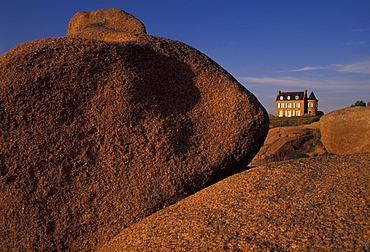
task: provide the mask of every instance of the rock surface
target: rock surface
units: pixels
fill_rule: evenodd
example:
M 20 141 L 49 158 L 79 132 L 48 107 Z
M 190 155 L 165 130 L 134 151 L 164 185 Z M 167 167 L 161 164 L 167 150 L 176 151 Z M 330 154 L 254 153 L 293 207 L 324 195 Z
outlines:
M 370 197 L 370 153 L 339 156 L 330 155 L 314 158 L 307 158 L 294 161 L 287 161 L 256 167 L 228 178 L 201 191 L 171 206 L 156 213 L 124 230 L 115 238 L 107 244 L 101 246 L 100 251 L 248 251 L 370 251 L 370 211 L 369 207 Z
M 302 156 L 313 156 L 325 154 L 325 149 L 320 141 L 319 121 L 314 123 L 307 125 L 284 127 L 278 127 L 270 129 L 264 144 L 254 158 L 252 162 L 252 165 L 262 164 L 268 162 L 273 162 L 291 159 Z
M 101 9 L 90 12 L 79 12 L 73 16 L 68 25 L 68 29 L 67 36 L 106 41 L 125 41 L 137 39 L 137 35 L 147 34 L 146 29 L 143 23 L 130 14 L 123 11 L 123 10 L 114 8 L 110 9 Z
M 320 119 L 320 129 L 322 137 L 321 140 L 329 153 L 338 154 L 346 154 L 357 153 L 370 152 L 370 107 L 352 107 L 331 112 L 327 114 Z
M 124 228 L 163 208 L 211 184 L 245 168 L 263 143 L 268 129 L 267 113 L 256 98 L 215 62 L 195 49 L 179 42 L 143 34 L 142 30 L 137 34 L 137 27 L 115 28 L 116 20 L 112 24 L 108 17 L 107 24 L 96 26 L 120 30 L 114 32 L 123 42 L 110 42 L 112 33 L 98 40 L 85 39 L 84 27 L 86 22 L 79 28 L 76 21 L 72 22 L 73 32 L 67 37 L 39 40 L 19 45 L 0 57 L 0 192 L 1 204 L 0 213 L 0 251 L 92 251 L 96 245 L 107 241 Z M 105 16 L 116 15 L 117 10 L 105 11 Z M 140 24 L 129 18 L 129 23 Z

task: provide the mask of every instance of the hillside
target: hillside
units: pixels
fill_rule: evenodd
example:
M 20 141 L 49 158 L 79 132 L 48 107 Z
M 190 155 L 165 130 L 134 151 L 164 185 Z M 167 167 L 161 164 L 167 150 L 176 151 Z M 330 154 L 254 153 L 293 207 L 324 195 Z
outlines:
M 297 126 L 309 124 L 319 121 L 322 116 L 311 116 L 291 117 L 277 117 L 269 115 L 270 123 L 270 128 L 280 127 L 293 126 Z

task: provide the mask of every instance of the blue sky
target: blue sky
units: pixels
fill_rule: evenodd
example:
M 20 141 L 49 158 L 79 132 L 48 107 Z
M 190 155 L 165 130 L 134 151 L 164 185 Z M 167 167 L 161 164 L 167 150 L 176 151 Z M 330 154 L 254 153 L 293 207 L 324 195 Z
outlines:
M 67 31 L 67 25 L 71 17 L 79 11 L 90 11 L 102 8 L 120 8 L 133 15 L 145 24 L 148 34 L 178 40 L 196 48 L 210 57 L 232 74 L 242 84 L 257 97 L 270 113 L 275 114 L 274 101 L 278 90 L 285 91 L 313 91 L 319 100 L 319 109 L 327 113 L 331 111 L 349 106 L 358 100 L 370 101 L 370 0 L 364 0 L 200 0 L 65 0 L 61 1 L 45 0 L 22 1 L 18 0 L 0 0 L 0 55 L 18 44 L 42 38 L 64 36 Z

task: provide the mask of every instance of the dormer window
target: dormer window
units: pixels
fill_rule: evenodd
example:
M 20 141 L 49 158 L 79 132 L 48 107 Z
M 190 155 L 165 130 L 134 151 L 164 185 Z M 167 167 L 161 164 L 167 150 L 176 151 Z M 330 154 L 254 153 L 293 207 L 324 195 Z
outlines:
M 296 94 L 295 99 L 298 100 L 299 98 L 298 94 L 297 96 Z
M 280 96 L 280 100 L 283 100 L 283 96 Z
M 291 100 L 289 99 L 291 98 L 289 94 L 287 97 L 287 100 Z

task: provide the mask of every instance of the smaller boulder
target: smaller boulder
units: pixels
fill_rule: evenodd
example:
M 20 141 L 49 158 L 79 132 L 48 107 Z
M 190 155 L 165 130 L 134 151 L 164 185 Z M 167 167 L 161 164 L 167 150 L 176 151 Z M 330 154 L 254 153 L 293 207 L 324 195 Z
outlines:
M 316 122 L 309 125 L 294 126 L 286 127 L 278 127 L 270 129 L 264 144 L 252 161 L 252 165 L 262 164 L 268 162 L 273 162 L 304 157 L 321 155 L 325 153 L 325 149 L 320 141 L 320 133 L 318 127 L 319 122 Z
M 146 29 L 143 23 L 132 15 L 122 10 L 115 8 L 109 9 L 101 9 L 90 12 L 81 11 L 73 16 L 68 25 L 68 29 L 67 36 L 71 37 L 75 37 L 105 41 L 114 41 L 121 42 L 125 41 L 136 40 L 138 35 L 146 35 Z
M 329 153 L 342 155 L 347 154 L 370 152 L 370 107 L 352 107 L 334 111 L 327 114 L 320 119 L 320 128 L 322 136 L 321 140 Z

